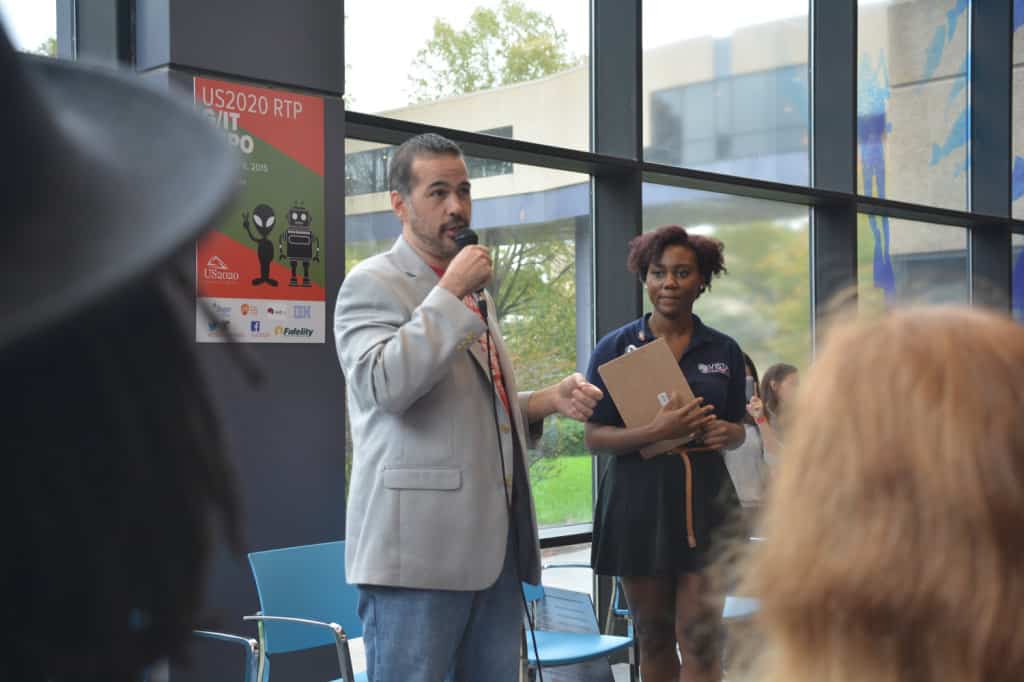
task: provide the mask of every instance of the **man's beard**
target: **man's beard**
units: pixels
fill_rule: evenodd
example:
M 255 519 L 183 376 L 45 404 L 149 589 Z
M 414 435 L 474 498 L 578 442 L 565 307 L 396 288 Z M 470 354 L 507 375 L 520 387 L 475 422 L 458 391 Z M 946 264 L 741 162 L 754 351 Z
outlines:
M 437 228 L 429 229 L 423 229 L 417 218 L 413 217 L 414 232 L 425 245 L 439 257 L 449 259 L 455 256 L 459 249 L 457 245 L 450 239 L 446 239 L 446 233 L 450 230 L 460 230 L 468 227 L 468 222 L 461 219 L 454 219 L 447 221 Z

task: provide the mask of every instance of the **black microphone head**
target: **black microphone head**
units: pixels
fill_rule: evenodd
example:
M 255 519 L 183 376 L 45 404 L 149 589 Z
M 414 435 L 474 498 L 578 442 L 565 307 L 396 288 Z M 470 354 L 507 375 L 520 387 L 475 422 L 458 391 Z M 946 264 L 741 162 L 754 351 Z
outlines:
M 476 232 L 470 228 L 466 227 L 458 232 L 453 238 L 460 252 L 465 246 L 478 244 L 479 238 Z

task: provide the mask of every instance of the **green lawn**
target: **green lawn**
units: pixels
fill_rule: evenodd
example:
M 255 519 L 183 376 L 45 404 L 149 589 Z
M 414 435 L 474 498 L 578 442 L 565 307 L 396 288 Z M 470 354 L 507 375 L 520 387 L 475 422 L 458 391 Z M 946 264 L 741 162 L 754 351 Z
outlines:
M 588 522 L 592 519 L 591 469 L 592 458 L 587 455 L 540 459 L 536 461 L 530 469 L 531 484 L 538 518 L 538 525 L 543 526 Z

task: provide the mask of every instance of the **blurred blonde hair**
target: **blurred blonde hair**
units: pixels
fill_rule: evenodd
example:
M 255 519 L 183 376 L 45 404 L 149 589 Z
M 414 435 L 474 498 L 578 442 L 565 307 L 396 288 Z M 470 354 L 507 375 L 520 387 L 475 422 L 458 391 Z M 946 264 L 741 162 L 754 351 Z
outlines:
M 1007 318 L 978 310 L 942 307 L 894 312 L 874 321 L 844 323 L 834 329 L 795 402 L 800 421 L 795 424 L 768 501 L 762 528 L 768 539 L 753 551 L 741 591 L 762 598 L 759 626 L 764 651 L 751 672 L 756 678 L 775 682 L 995 682 L 1024 680 L 1024 339 L 1024 329 Z

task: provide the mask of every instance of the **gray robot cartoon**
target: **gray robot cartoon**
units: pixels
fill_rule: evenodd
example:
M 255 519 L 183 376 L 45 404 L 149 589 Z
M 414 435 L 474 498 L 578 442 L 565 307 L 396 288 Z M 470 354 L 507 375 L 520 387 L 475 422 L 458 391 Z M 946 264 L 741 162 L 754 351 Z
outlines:
M 296 273 L 297 265 L 301 261 L 303 269 L 302 287 L 311 287 L 311 281 L 309 275 L 310 261 L 320 262 L 320 241 L 313 233 L 310 228 L 312 221 L 308 211 L 299 201 L 288 210 L 288 230 L 279 237 L 279 260 L 288 259 L 291 269 L 291 277 L 288 286 L 299 286 Z

